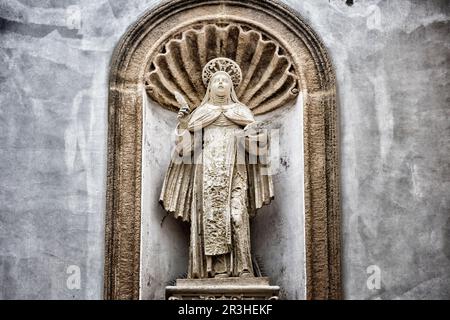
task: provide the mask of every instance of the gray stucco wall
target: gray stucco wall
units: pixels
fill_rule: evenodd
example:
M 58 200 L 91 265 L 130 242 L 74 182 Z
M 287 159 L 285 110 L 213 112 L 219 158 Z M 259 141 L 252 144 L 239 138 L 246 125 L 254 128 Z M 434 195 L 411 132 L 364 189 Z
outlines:
M 447 0 L 413 1 L 355 0 L 352 6 L 346 5 L 344 0 L 284 1 L 298 10 L 322 38 L 334 63 L 338 80 L 341 138 L 344 294 L 349 299 L 450 298 L 450 157 L 449 8 Z M 128 26 L 142 13 L 159 1 L 126 0 L 96 1 L 50 1 L 0 0 L 0 298 L 97 299 L 102 297 L 105 195 L 107 83 L 109 61 L 115 45 Z M 381 272 L 381 290 L 369 290 L 366 284 L 367 267 L 377 265 Z M 69 290 L 67 268 L 72 265 L 79 267 L 81 278 L 80 289 Z

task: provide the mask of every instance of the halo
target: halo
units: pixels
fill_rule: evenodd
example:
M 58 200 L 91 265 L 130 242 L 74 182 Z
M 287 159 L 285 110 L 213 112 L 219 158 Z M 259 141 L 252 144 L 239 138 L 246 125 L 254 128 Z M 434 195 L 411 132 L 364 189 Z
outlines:
M 220 57 L 211 60 L 207 63 L 203 69 L 202 76 L 203 83 L 207 87 L 209 82 L 211 78 L 216 72 L 221 71 L 225 72 L 229 74 L 233 83 L 234 87 L 237 87 L 240 83 L 242 79 L 242 72 L 238 64 L 232 60 L 224 57 Z

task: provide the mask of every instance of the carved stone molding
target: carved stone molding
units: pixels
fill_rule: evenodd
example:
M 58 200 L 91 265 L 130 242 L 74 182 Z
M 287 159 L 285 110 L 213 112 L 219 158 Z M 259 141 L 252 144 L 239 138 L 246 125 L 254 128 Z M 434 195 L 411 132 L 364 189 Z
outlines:
M 262 68 L 245 66 L 244 79 L 246 83 L 239 96 L 251 105 L 255 113 L 263 113 L 278 107 L 301 91 L 305 101 L 304 113 L 305 213 L 306 272 L 307 299 L 341 299 L 339 172 L 337 131 L 336 88 L 333 68 L 322 42 L 310 27 L 290 8 L 276 1 L 262 0 L 172 0 L 150 9 L 127 31 L 115 49 L 111 64 L 109 91 L 108 171 L 107 190 L 105 273 L 104 298 L 109 299 L 139 299 L 139 266 L 140 262 L 142 95 L 145 89 L 161 105 L 170 109 L 174 107 L 172 98 L 164 92 L 164 81 L 171 80 L 182 68 L 163 64 L 168 56 L 177 50 L 186 51 L 178 56 L 185 67 L 198 68 L 203 62 L 188 63 L 188 58 L 194 52 L 188 41 L 212 41 L 213 37 L 222 44 L 236 45 L 230 34 L 236 32 L 243 41 L 256 40 L 250 44 L 256 47 L 253 53 L 240 59 L 254 60 L 260 53 L 264 64 L 271 58 L 275 61 L 288 61 L 285 68 L 267 68 L 276 80 L 278 75 L 287 79 L 278 81 L 281 89 L 273 94 L 265 94 L 264 85 L 255 92 L 254 79 L 266 77 Z M 191 86 L 203 91 L 203 84 L 197 85 L 202 72 L 193 74 L 188 83 L 175 82 L 176 87 L 189 94 Z M 198 59 L 207 61 L 211 55 L 224 54 L 233 57 L 228 49 L 218 52 L 199 51 Z M 187 94 L 192 103 L 198 101 L 199 96 Z M 285 74 L 277 73 L 281 70 L 287 70 Z

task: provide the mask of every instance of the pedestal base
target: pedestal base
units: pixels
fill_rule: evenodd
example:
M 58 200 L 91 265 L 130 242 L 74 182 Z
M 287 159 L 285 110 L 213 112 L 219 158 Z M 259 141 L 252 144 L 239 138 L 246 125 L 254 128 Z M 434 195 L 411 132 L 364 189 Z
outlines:
M 178 279 L 175 286 L 166 286 L 166 299 L 171 300 L 269 300 L 277 300 L 280 288 L 277 286 L 270 286 L 268 277 L 255 277 L 247 278 L 232 277 L 228 278 L 188 279 Z

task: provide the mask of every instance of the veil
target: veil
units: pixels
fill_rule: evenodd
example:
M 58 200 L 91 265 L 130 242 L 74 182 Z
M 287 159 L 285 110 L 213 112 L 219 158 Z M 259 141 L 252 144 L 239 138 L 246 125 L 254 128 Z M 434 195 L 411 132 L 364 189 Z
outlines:
M 231 88 L 230 95 L 231 101 L 238 104 L 242 104 L 239 100 L 236 93 L 231 77 L 227 72 L 223 71 L 217 71 L 211 78 L 211 79 L 216 75 L 220 73 L 226 75 L 231 84 Z M 200 104 L 197 108 L 201 107 L 208 103 L 210 99 L 211 95 L 211 85 L 212 81 L 209 81 L 207 89 L 204 97 L 201 103 Z

